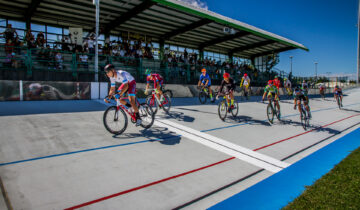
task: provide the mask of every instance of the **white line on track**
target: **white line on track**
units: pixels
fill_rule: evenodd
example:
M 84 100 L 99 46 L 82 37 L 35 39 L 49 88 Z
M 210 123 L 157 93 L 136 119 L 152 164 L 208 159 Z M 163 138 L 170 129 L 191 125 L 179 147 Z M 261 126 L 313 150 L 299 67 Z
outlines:
M 235 157 L 241 160 L 265 169 L 275 173 L 289 166 L 290 164 L 262 154 L 240 146 L 216 137 L 193 129 L 167 120 L 157 118 L 154 123 L 155 125 L 160 127 L 164 127 L 189 139 L 209 147 L 216 150 Z

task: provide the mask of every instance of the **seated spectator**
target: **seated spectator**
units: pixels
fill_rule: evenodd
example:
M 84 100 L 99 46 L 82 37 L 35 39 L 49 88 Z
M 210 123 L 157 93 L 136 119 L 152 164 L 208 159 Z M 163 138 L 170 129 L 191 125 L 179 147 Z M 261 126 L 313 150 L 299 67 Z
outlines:
M 30 29 L 28 30 L 27 31 L 25 37 L 26 45 L 27 43 L 28 48 L 32 48 L 29 46 L 33 45 L 30 43 L 33 38 L 34 40 L 34 35 L 32 34 Z
M 14 41 L 15 37 L 15 33 L 17 38 L 18 35 L 15 29 L 13 27 L 12 29 L 12 24 L 8 24 L 7 28 L 6 29 L 3 33 L 0 33 L 1 34 L 5 34 L 5 38 L 6 42 L 9 40 Z
M 36 46 L 38 47 L 43 48 L 46 42 L 43 32 L 39 32 L 37 35 L 36 42 Z
M 21 55 L 21 48 L 23 44 L 19 39 L 19 37 L 16 37 L 14 41 L 14 48 L 15 46 L 14 51 L 17 55 Z

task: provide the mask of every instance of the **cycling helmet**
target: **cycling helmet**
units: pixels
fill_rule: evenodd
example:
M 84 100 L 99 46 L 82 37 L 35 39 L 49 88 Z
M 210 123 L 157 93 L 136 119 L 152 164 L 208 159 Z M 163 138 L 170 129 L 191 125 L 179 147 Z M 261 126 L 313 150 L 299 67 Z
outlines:
M 279 77 L 277 76 L 274 77 L 275 79 Z
M 246 72 L 244 75 L 244 77 L 247 77 L 248 76 Z
M 204 68 L 200 71 L 202 72 L 206 72 L 206 69 Z
M 268 83 L 269 86 L 271 84 L 272 86 L 273 82 L 272 80 L 269 80 Z
M 229 78 L 230 76 L 230 74 L 228 73 L 224 73 L 223 76 L 223 78 Z
M 115 66 L 112 64 L 108 64 L 104 67 L 104 71 L 107 72 L 111 71 L 111 70 L 115 69 Z
M 146 75 L 150 75 L 151 74 L 151 70 L 150 69 L 146 69 L 145 73 Z
M 284 80 L 285 81 L 288 79 L 285 77 Z
M 294 91 L 299 91 L 300 89 L 299 85 L 298 87 L 297 85 L 294 89 Z
M 337 86 L 336 84 L 335 88 L 339 88 L 338 84 Z

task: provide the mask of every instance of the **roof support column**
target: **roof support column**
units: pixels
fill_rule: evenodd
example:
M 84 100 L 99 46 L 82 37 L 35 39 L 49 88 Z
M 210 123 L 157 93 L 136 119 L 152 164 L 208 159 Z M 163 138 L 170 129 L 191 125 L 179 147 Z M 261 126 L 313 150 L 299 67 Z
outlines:
M 199 50 L 199 57 L 200 61 L 203 61 L 204 59 L 204 50 L 205 49 L 201 48 Z
M 230 62 L 231 63 L 233 63 L 233 52 L 229 52 L 228 55 Z
M 165 58 L 164 53 L 164 39 L 160 39 L 159 43 L 160 51 L 160 60 L 163 61 L 164 61 Z

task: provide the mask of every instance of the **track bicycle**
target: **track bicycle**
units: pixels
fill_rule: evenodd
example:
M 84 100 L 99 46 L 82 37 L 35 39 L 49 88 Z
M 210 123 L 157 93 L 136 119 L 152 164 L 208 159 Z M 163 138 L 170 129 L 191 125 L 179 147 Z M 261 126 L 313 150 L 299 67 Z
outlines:
M 273 96 L 270 100 L 270 101 L 267 106 L 267 116 L 268 120 L 272 125 L 273 123 L 274 118 L 276 115 L 276 117 L 280 122 L 281 120 L 281 113 L 279 108 L 278 110 L 277 103 L 278 103 L 280 108 L 280 105 L 277 99 L 274 99 Z
M 302 103 L 301 102 L 301 107 L 300 118 L 302 126 L 305 129 L 303 130 L 307 130 L 310 126 L 310 115 L 308 111 L 306 109 L 305 105 Z M 297 105 L 297 103 L 295 107 L 296 109 Z M 309 108 L 310 110 L 310 107 Z
M 106 109 L 103 116 L 103 122 L 106 130 L 113 134 L 118 135 L 122 134 L 126 130 L 128 123 L 128 118 L 126 112 L 130 117 L 131 122 L 135 124 L 136 122 L 136 117 L 134 112 L 132 108 L 124 105 L 119 101 L 128 99 L 127 97 L 123 97 L 120 99 L 115 99 L 116 103 L 116 106 L 111 106 Z M 155 117 L 151 107 L 145 103 L 140 103 L 136 98 L 136 104 L 139 109 L 139 114 L 142 121 L 140 126 L 146 129 L 150 128 L 153 125 Z M 107 96 L 106 99 L 111 100 L 109 99 L 114 98 L 114 94 L 113 96 Z
M 205 104 L 207 99 L 209 98 L 210 100 L 210 95 L 209 88 L 206 86 L 202 85 L 199 93 L 199 100 L 201 104 Z M 217 93 L 213 91 L 213 96 L 217 95 L 215 94 Z M 215 100 L 212 101 L 212 102 L 213 103 Z
M 228 112 L 228 106 L 227 99 L 231 101 L 230 94 L 229 92 L 224 94 L 219 94 L 219 96 L 220 96 L 224 95 L 223 100 L 222 99 L 218 105 L 218 114 L 221 120 L 224 122 Z M 233 117 L 236 117 L 238 113 L 239 110 L 238 103 L 236 100 L 235 98 L 232 107 L 230 107 L 230 111 Z
M 336 94 L 336 98 L 337 104 L 339 108 L 340 110 L 342 106 L 342 100 L 339 94 Z
M 159 98 L 157 92 L 156 94 L 156 89 L 153 89 L 151 95 L 147 96 L 146 101 L 147 104 L 151 107 L 152 107 L 154 114 L 156 114 L 158 110 L 158 109 L 162 109 L 167 113 L 169 112 L 171 105 L 171 99 L 167 94 L 163 92 L 163 97 Z

